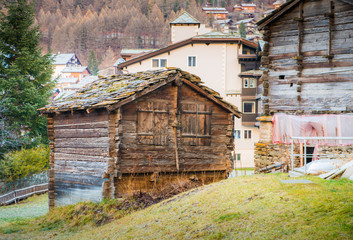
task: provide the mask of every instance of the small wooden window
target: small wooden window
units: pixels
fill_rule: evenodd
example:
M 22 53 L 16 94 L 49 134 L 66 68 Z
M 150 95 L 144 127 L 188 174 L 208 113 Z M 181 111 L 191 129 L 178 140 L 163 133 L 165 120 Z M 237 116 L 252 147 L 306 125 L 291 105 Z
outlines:
M 198 146 L 209 146 L 211 143 L 211 121 L 212 111 L 211 106 L 206 105 L 202 104 L 188 103 L 184 103 L 182 106 L 181 129 L 182 137 L 182 141 L 184 145 Z
M 168 127 L 169 113 L 168 106 L 166 102 L 141 102 L 138 107 L 138 119 L 137 136 L 138 142 L 142 144 L 155 145 L 168 145 Z

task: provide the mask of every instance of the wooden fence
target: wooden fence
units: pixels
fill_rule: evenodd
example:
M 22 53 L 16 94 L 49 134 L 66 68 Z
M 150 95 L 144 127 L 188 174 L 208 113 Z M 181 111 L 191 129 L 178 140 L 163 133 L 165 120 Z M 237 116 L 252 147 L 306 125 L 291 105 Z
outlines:
M 17 201 L 31 196 L 35 194 L 40 194 L 48 191 L 48 175 L 47 171 L 41 173 L 25 177 L 6 184 L 4 185 L 0 185 L 0 206 L 9 204 L 14 202 L 17 203 Z
M 43 193 L 48 191 L 48 183 L 43 183 L 45 184 L 41 184 L 28 187 L 12 191 L 1 196 L 0 197 L 0 205 L 6 205 L 14 202 L 17 203 L 17 201 L 31 196 L 35 194 L 38 194 Z

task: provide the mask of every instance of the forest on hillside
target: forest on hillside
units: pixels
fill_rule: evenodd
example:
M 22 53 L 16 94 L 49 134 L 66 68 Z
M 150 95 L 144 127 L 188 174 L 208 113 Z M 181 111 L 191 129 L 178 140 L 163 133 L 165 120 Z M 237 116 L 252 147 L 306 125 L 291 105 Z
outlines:
M 63 53 L 75 52 L 86 66 L 89 55 L 93 50 L 98 59 L 101 59 L 100 65 L 100 69 L 111 66 L 118 57 L 120 52 L 121 48 L 160 48 L 165 46 L 170 42 L 169 31 L 169 22 L 173 20 L 182 10 L 186 10 L 203 23 L 210 25 L 211 21 L 202 11 L 202 6 L 207 3 L 212 6 L 225 7 L 231 7 L 235 4 L 251 2 L 258 4 L 272 4 L 274 0 L 211 0 L 207 1 L 203 0 L 108 0 L 104 1 L 98 0 L 35 0 L 36 18 L 36 24 L 38 24 L 42 33 L 41 38 L 41 45 L 44 52 Z

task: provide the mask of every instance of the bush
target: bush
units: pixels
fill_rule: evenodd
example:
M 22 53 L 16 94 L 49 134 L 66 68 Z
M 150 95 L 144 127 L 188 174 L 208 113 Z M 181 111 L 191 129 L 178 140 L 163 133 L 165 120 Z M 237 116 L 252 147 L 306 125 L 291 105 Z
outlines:
M 42 145 L 34 148 L 27 149 L 23 149 L 15 151 L 10 152 L 4 155 L 4 158 L 0 162 L 0 180 L 6 182 L 10 182 L 24 177 L 33 174 L 41 172 L 49 168 L 49 154 L 50 152 L 49 147 Z

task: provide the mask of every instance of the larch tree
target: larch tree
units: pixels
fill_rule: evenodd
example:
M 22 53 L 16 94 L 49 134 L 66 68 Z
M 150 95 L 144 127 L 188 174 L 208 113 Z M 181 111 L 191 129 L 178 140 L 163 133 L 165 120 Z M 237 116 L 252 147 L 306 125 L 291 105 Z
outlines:
M 5 125 L 9 131 L 20 139 L 27 140 L 27 144 L 34 144 L 47 139 L 46 134 L 46 123 L 45 118 L 41 117 L 37 109 L 42 107 L 48 103 L 52 90 L 54 84 L 51 79 L 53 71 L 51 54 L 42 55 L 39 45 L 40 32 L 37 26 L 33 26 L 34 20 L 34 10 L 33 5 L 26 0 L 6 0 L 4 4 L 5 11 L 0 13 L 0 101 L 3 111 L 1 114 L 6 121 Z

